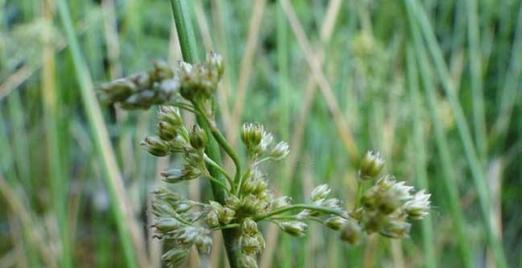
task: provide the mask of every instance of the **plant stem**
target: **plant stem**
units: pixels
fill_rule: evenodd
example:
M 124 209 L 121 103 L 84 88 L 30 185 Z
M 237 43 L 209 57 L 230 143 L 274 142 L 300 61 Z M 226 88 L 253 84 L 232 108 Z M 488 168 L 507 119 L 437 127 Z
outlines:
M 204 157 L 205 162 L 209 165 L 213 167 L 222 174 L 223 174 L 228 181 L 231 187 L 233 187 L 233 181 L 230 175 L 218 164 L 210 158 L 205 154 Z
M 299 209 L 306 209 L 318 211 L 336 215 L 341 217 L 347 219 L 348 217 L 340 211 L 323 207 L 310 205 L 302 204 L 294 204 L 296 205 L 292 205 L 274 210 L 264 215 L 259 216 L 255 218 L 256 221 L 260 221 L 270 217 L 276 215 L 292 210 Z
M 201 119 L 203 119 L 206 126 L 210 131 L 212 135 L 228 155 L 230 156 L 234 163 L 236 171 L 235 170 L 234 182 L 239 185 L 241 172 L 241 165 L 238 156 L 232 147 L 218 129 L 215 125 L 209 118 L 200 104 L 195 102 L 194 105 Z M 239 186 L 238 189 L 239 191 Z
M 191 63 L 198 59 L 197 55 L 195 39 L 192 27 L 192 23 L 188 15 L 188 11 L 186 3 L 184 0 L 170 0 L 174 19 L 176 26 L 184 61 Z M 240 230 L 237 228 L 223 229 L 222 231 L 226 250 L 230 268 L 234 268 L 239 267 L 238 263 L 241 253 L 239 249 L 239 242 Z M 215 139 L 210 135 L 211 133 L 210 125 L 205 122 L 206 117 L 202 114 L 197 113 L 196 118 L 198 122 L 208 135 L 209 141 L 206 150 L 207 155 L 216 163 L 221 163 L 221 157 L 218 145 Z M 223 204 L 227 193 L 220 187 L 215 182 L 211 181 L 212 190 L 216 201 Z M 223 180 L 223 178 L 218 170 L 214 166 L 210 165 L 207 168 L 212 176 L 219 180 Z

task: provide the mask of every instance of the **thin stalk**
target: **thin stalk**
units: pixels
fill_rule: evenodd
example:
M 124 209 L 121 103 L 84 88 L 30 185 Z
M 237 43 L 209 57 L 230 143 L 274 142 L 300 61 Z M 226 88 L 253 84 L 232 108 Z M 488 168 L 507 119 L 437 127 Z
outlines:
M 473 104 L 473 119 L 476 142 L 478 152 L 483 165 L 486 161 L 487 149 L 487 142 L 485 121 L 484 100 L 483 86 L 481 70 L 481 63 L 482 55 L 480 47 L 480 40 L 479 31 L 480 25 L 478 19 L 477 0 L 466 0 L 466 5 L 468 33 L 468 47 L 471 81 L 470 80 L 471 85 Z
M 42 91 L 44 114 L 44 119 L 47 131 L 46 136 L 48 148 L 48 158 L 50 186 L 53 199 L 53 206 L 56 216 L 60 232 L 61 246 L 61 266 L 66 268 L 71 267 L 73 262 L 71 250 L 70 228 L 69 228 L 67 208 L 68 186 L 67 177 L 63 175 L 62 156 L 60 149 L 58 119 L 59 115 L 58 110 L 59 101 L 58 90 L 56 86 L 56 74 L 54 48 L 51 42 L 51 34 L 48 30 L 44 32 L 45 42 L 42 55 Z M 52 10 L 54 4 L 52 0 L 43 2 L 43 18 L 47 23 L 52 24 L 53 17 Z
M 92 129 L 92 133 L 95 145 L 102 158 L 101 164 L 106 175 L 102 176 L 108 188 L 113 215 L 116 222 L 120 242 L 121 242 L 126 262 L 129 267 L 138 267 L 136 256 L 141 256 L 145 251 L 139 253 L 134 250 L 139 248 L 136 235 L 132 236 L 131 230 L 137 230 L 136 223 L 127 205 L 128 205 L 121 176 L 110 142 L 108 133 L 104 123 L 101 111 L 93 91 L 94 86 L 81 51 L 72 22 L 68 6 L 67 1 L 63 0 L 57 0 L 58 11 L 63 25 L 65 29 L 66 37 L 68 41 L 80 89 L 81 96 L 88 120 Z M 146 265 L 144 260 L 140 260 L 140 266 Z
M 233 161 L 235 166 L 236 172 L 235 171 L 234 181 L 238 186 L 236 195 L 240 192 L 241 182 L 241 166 L 240 161 L 238 156 L 232 147 L 216 126 L 214 122 L 208 117 L 203 108 L 199 103 L 195 102 L 194 105 L 200 119 L 203 121 L 204 125 L 210 132 L 214 138 L 218 143 L 230 157 Z
M 209 165 L 213 167 L 223 175 L 225 176 L 225 177 L 228 181 L 231 187 L 232 185 L 233 187 L 233 181 L 231 176 L 218 164 L 213 160 L 210 158 L 205 154 L 204 157 L 205 162 Z
M 502 246 L 501 240 L 494 228 L 491 215 L 491 210 L 490 193 L 486 184 L 484 174 L 484 170 L 481 165 L 473 144 L 469 128 L 457 95 L 450 75 L 444 60 L 441 49 L 438 44 L 434 33 L 426 14 L 416 1 L 410 0 L 405 0 L 406 6 L 410 10 L 409 15 L 411 18 L 410 24 L 414 25 L 418 24 L 423 34 L 427 44 L 427 48 L 431 56 L 434 63 L 436 72 L 439 77 L 449 102 L 452 111 L 455 117 L 458 133 L 463 145 L 466 158 L 470 166 L 470 170 L 473 178 L 474 186 L 477 192 L 484 226 L 488 240 L 494 255 L 496 263 L 499 268 L 507 267 L 507 265 Z
M 191 20 L 190 20 L 186 2 L 183 0 L 170 0 L 174 19 L 176 26 L 184 61 L 191 63 L 198 59 L 197 55 L 195 39 Z M 230 267 L 233 268 L 239 267 L 238 263 L 241 253 L 238 246 L 239 242 L 240 231 L 237 227 L 222 230 L 225 246 Z M 207 155 L 216 163 L 221 163 L 221 157 L 218 145 L 215 139 L 211 135 L 210 125 L 206 124 L 205 120 L 201 114 L 197 114 L 197 120 L 209 137 L 209 141 L 206 150 Z M 215 182 L 211 182 L 212 189 L 215 199 L 220 203 L 224 203 L 226 194 Z M 218 180 L 224 180 L 218 170 L 211 166 L 207 167 L 211 175 Z
M 427 168 L 426 164 L 427 160 L 426 154 L 425 135 L 422 123 L 424 113 L 418 91 L 418 75 L 412 47 L 408 47 L 407 54 L 407 82 L 411 98 L 410 99 L 412 109 L 413 121 L 413 142 L 416 149 L 414 158 L 415 172 L 419 188 L 424 189 L 428 189 Z M 423 249 L 425 258 L 425 263 L 427 268 L 433 268 L 437 267 L 437 262 L 435 257 L 432 220 L 429 214 L 422 222 Z
M 427 53 L 424 46 L 421 43 L 421 39 L 419 30 L 417 26 L 412 20 L 412 10 L 407 4 L 406 8 L 410 21 L 411 37 L 412 37 L 417 61 L 420 71 L 420 76 L 427 100 L 434 129 L 435 139 L 441 162 L 441 167 L 444 184 L 448 193 L 447 197 L 450 208 L 451 217 L 455 226 L 456 236 L 464 267 L 473 267 L 472 256 L 465 227 L 464 217 L 460 205 L 458 189 L 455 173 L 447 139 L 445 135 L 441 119 L 438 113 L 438 109 L 433 81 L 428 64 Z
M 324 207 L 310 205 L 302 204 L 295 204 L 293 205 L 292 205 L 274 210 L 266 214 L 259 216 L 255 218 L 256 221 L 260 221 L 268 218 L 272 216 L 276 215 L 289 211 L 299 209 L 307 209 L 336 215 L 343 218 L 347 219 L 347 216 L 341 212 L 341 211 Z

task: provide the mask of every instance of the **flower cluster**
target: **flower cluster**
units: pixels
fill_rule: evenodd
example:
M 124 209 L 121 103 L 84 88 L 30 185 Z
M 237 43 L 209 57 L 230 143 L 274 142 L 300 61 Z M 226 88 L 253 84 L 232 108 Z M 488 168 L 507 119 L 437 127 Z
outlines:
M 146 109 L 153 105 L 163 104 L 174 96 L 179 89 L 179 81 L 174 75 L 174 70 L 164 62 L 159 61 L 155 63 L 152 69 L 146 72 L 134 74 L 128 77 L 122 78 L 100 85 L 99 97 L 103 102 L 110 103 L 119 103 L 124 109 Z
M 393 176 L 385 175 L 376 180 L 373 186 L 366 190 L 360 199 L 360 204 L 349 215 L 356 221 L 351 221 L 344 227 L 343 231 L 342 238 L 348 242 L 354 244 L 358 242 L 362 236 L 363 231 L 369 234 L 376 232 L 384 236 L 392 238 L 403 238 L 408 237 L 411 225 L 408 220 L 419 220 L 428 215 L 430 207 L 429 195 L 423 190 L 414 193 L 414 187 L 406 185 L 403 181 L 397 181 Z M 368 152 L 363 159 L 359 173 L 362 180 L 375 180 L 379 175 L 382 169 L 384 162 L 380 154 L 373 152 Z
M 211 231 L 233 229 L 232 236 L 225 236 L 227 250 L 234 251 L 235 260 L 231 259 L 232 267 L 257 267 L 257 255 L 265 248 L 265 241 L 257 225 L 264 221 L 274 223 L 283 231 L 294 236 L 304 236 L 310 222 L 318 222 L 330 229 L 339 232 L 342 239 L 352 244 L 357 243 L 364 235 L 377 232 L 388 237 L 399 238 L 407 236 L 410 226 L 407 220 L 423 218 L 429 211 L 429 195 L 422 191 L 413 194 L 413 188 L 387 175 L 377 179 L 383 168 L 384 162 L 379 153 L 368 152 L 362 161 L 359 173 L 360 180 L 359 187 L 363 187 L 368 182 L 375 182 L 357 198 L 357 206 L 349 214 L 340 200 L 332 196 L 332 189 L 326 184 L 317 186 L 310 194 L 308 203 L 293 203 L 289 196 L 274 197 L 268 186 L 269 182 L 263 168 L 265 162 L 283 160 L 289 153 L 289 145 L 283 141 L 276 141 L 273 135 L 259 123 L 247 123 L 242 126 L 240 136 L 248 157 L 241 162 L 237 153 L 223 136 L 217 126 L 212 109 L 212 96 L 223 74 L 223 62 L 219 55 L 211 52 L 203 64 L 180 63 L 176 69 L 159 64 L 151 71 L 115 81 L 102 86 L 101 90 L 105 100 L 118 103 L 125 108 L 147 108 L 154 104 L 160 104 L 156 135 L 145 138 L 142 143 L 143 147 L 154 156 L 176 155 L 183 160 L 180 167 L 171 168 L 162 172 L 164 179 L 161 187 L 154 193 L 153 206 L 154 222 L 152 226 L 157 237 L 164 240 L 168 249 L 162 256 L 168 266 L 177 266 L 183 262 L 193 246 L 202 254 L 208 254 L 212 248 Z M 214 191 L 222 194 L 205 203 L 187 199 L 173 190 L 174 184 L 193 179 L 209 180 Z M 222 166 L 213 155 L 212 144 L 220 147 L 233 161 L 235 169 L 233 173 Z M 188 129 L 181 114 L 181 109 L 194 113 L 198 123 Z

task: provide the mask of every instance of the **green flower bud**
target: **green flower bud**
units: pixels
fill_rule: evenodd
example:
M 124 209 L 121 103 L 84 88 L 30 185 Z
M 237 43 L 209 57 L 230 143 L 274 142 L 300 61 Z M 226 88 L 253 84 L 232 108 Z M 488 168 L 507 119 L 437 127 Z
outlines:
M 261 142 L 264 133 L 264 129 L 262 125 L 255 123 L 246 123 L 242 125 L 241 134 L 241 138 L 243 142 L 247 148 L 250 153 L 254 152 L 258 149 L 257 148 Z
M 385 224 L 382 229 L 381 228 L 380 234 L 387 237 L 400 239 L 408 237 L 411 228 L 411 224 L 408 223 L 403 221 L 397 220 L 392 220 Z
M 330 187 L 326 184 L 322 184 L 314 188 L 311 193 L 311 198 L 314 202 L 323 200 L 327 198 L 331 191 Z
M 245 254 L 240 254 L 239 261 L 239 267 L 244 268 L 256 268 L 258 267 L 256 259 L 253 256 Z
M 161 139 L 165 141 L 169 141 L 175 138 L 177 134 L 177 129 L 171 125 L 163 121 L 159 121 L 157 129 L 158 129 L 158 135 Z
M 384 166 L 384 161 L 380 153 L 378 152 L 372 151 L 368 151 L 365 155 L 361 162 L 359 173 L 359 177 L 364 180 L 375 178 L 379 175 L 382 170 Z
M 226 206 L 235 211 L 240 204 L 240 202 L 241 202 L 239 198 L 234 195 L 229 195 L 225 200 L 225 206 Z
M 175 267 L 177 267 L 182 264 L 188 255 L 188 251 L 184 248 L 173 248 L 168 251 L 162 255 L 162 259 L 167 263 Z
M 104 102 L 113 103 L 122 101 L 126 99 L 137 90 L 136 85 L 129 79 L 125 78 L 121 78 L 108 83 L 106 83 L 100 86 L 100 90 L 103 94 L 102 97 Z
M 169 154 L 170 152 L 170 147 L 168 143 L 160 139 L 159 137 L 152 136 L 150 137 L 146 137 L 144 141 L 141 142 L 141 145 L 144 146 L 147 151 L 153 155 L 158 156 L 165 156 Z
M 289 147 L 287 143 L 283 141 L 282 141 L 277 144 L 274 147 L 271 151 L 269 156 L 275 160 L 279 160 L 285 158 L 289 153 Z
M 181 227 L 180 223 L 176 220 L 172 218 L 159 218 L 153 225 L 153 227 L 155 227 L 157 231 L 161 232 L 162 233 L 168 233 Z
M 178 108 L 173 106 L 167 105 L 161 105 L 159 109 L 159 120 L 164 122 L 174 127 L 179 127 L 183 125 L 183 120 L 180 112 Z
M 276 198 L 271 201 L 271 206 L 270 204 L 271 209 L 276 209 L 288 206 L 291 202 L 291 198 L 287 196 L 282 196 L 277 198 Z
M 205 235 L 201 235 L 197 237 L 196 238 L 194 242 L 200 254 L 206 254 L 206 255 L 210 254 L 210 253 L 212 246 L 212 240 L 209 236 Z
M 303 236 L 308 227 L 306 223 L 298 221 L 284 221 L 286 222 L 281 222 L 279 223 L 279 227 L 285 232 L 286 232 L 291 235 L 300 237 Z
M 222 78 L 224 72 L 224 68 L 223 59 L 221 55 L 214 52 L 210 52 L 207 56 L 207 64 L 211 70 L 217 74 L 217 80 L 221 79 L 221 76 Z
M 219 226 L 219 218 L 217 212 L 213 210 L 209 211 L 206 217 L 206 221 L 209 227 L 215 227 Z
M 240 241 L 241 249 L 244 254 L 253 255 L 258 253 L 261 249 L 262 245 L 256 236 L 241 236 Z
M 404 208 L 409 217 L 414 220 L 419 220 L 423 218 L 427 215 L 429 214 L 430 206 L 430 194 L 425 194 L 427 193 L 423 190 L 422 190 L 414 194 L 413 198 L 405 203 Z
M 341 217 L 337 216 L 332 216 L 324 221 L 324 224 L 329 228 L 336 231 L 341 229 L 346 222 L 347 220 Z
M 194 125 L 194 126 L 190 134 L 190 143 L 192 147 L 198 150 L 200 150 L 204 149 L 207 143 L 207 137 L 205 131 L 201 129 L 198 125 Z
M 241 231 L 243 235 L 249 236 L 253 236 L 259 233 L 258 227 L 256 222 L 250 218 L 245 218 L 241 226 Z
M 183 171 L 180 169 L 175 168 L 173 169 L 166 170 L 161 172 L 161 174 L 165 179 L 166 182 L 172 183 L 176 183 L 183 180 L 185 175 Z
M 354 221 L 348 220 L 343 226 L 341 230 L 340 237 L 343 241 L 347 242 L 352 245 L 356 245 L 362 239 L 363 235 L 363 231 L 360 225 L 358 224 Z

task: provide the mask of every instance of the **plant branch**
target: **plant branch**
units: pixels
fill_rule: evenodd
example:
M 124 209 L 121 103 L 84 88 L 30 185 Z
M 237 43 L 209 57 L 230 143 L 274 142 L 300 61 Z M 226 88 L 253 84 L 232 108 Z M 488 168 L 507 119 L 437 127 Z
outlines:
M 297 209 L 307 209 L 322 212 L 336 215 L 346 219 L 348 219 L 348 217 L 343 213 L 341 211 L 323 207 L 310 205 L 302 204 L 294 204 L 296 205 L 292 205 L 274 210 L 264 215 L 259 216 L 255 218 L 256 221 L 260 221 L 285 212 Z

